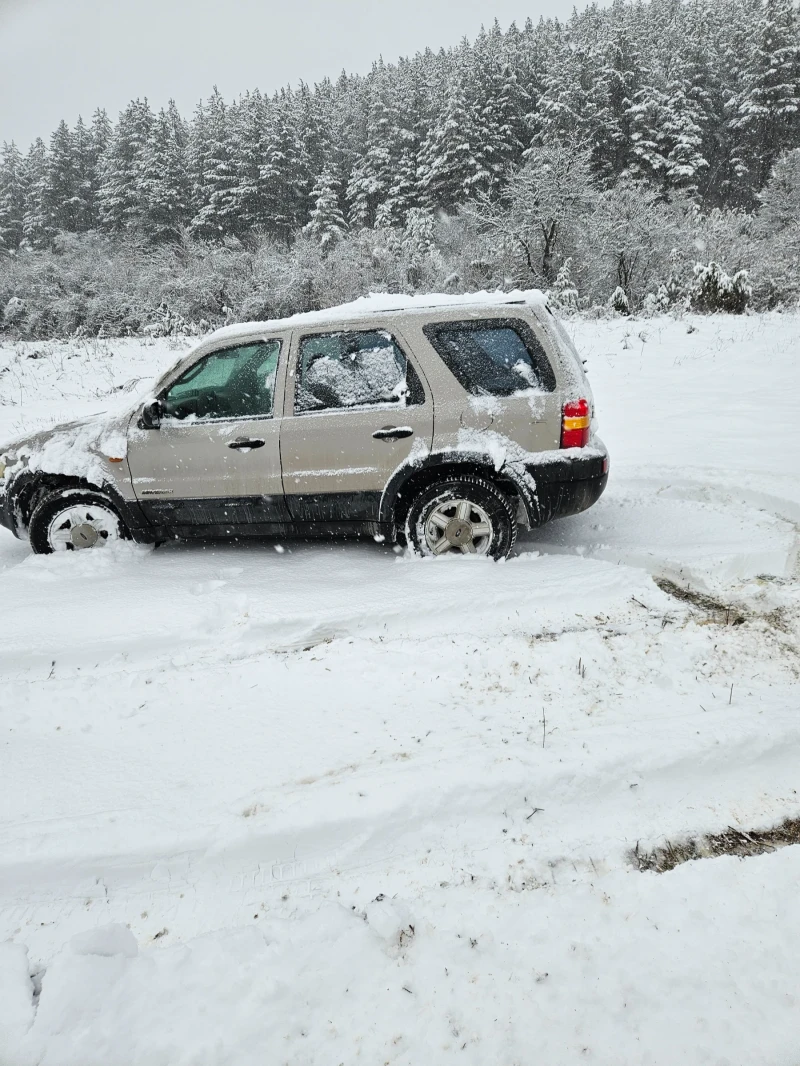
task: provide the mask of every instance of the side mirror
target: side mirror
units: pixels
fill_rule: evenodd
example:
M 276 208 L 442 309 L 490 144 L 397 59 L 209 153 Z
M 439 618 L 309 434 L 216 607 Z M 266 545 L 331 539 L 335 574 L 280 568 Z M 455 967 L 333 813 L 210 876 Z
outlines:
M 158 400 L 149 401 L 143 408 L 139 420 L 139 427 L 145 429 L 152 430 L 160 428 L 163 412 L 161 402 Z

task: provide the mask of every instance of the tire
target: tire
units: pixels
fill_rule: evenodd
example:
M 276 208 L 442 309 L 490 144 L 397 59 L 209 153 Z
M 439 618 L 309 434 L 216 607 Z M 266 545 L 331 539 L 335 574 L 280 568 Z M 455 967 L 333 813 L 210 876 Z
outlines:
M 406 523 L 406 541 L 417 554 L 428 557 L 449 556 L 454 554 L 481 555 L 498 560 L 507 558 L 513 549 L 517 533 L 517 525 L 514 504 L 499 487 L 490 481 L 476 476 L 465 475 L 438 482 L 420 492 L 411 504 Z
M 129 539 L 129 533 L 113 504 L 99 492 L 80 489 L 63 489 L 49 494 L 36 506 L 31 517 L 28 530 L 31 546 L 35 554 L 50 554 L 60 550 L 77 550 L 98 549 L 121 539 Z M 63 523 L 59 523 L 59 516 L 63 516 Z

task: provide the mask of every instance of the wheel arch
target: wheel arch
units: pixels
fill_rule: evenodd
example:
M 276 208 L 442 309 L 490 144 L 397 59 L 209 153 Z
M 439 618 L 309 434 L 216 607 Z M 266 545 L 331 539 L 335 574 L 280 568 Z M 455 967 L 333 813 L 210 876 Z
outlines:
M 495 484 L 517 503 L 522 510 L 525 524 L 530 524 L 535 513 L 535 503 L 532 488 L 521 472 L 506 464 L 498 470 L 495 461 L 486 453 L 446 451 L 429 455 L 422 462 L 412 461 L 402 465 L 395 471 L 385 488 L 380 502 L 380 521 L 382 525 L 392 527 L 395 536 L 402 532 L 412 500 L 421 491 L 438 481 L 460 476 L 478 476 Z
M 34 510 L 45 498 L 55 492 L 70 490 L 82 490 L 96 493 L 106 498 L 113 506 L 128 529 L 132 532 L 139 529 L 143 523 L 137 507 L 124 499 L 116 488 L 110 484 L 99 485 L 78 476 L 40 471 L 21 473 L 12 487 L 12 505 L 18 522 L 23 530 L 28 529 Z

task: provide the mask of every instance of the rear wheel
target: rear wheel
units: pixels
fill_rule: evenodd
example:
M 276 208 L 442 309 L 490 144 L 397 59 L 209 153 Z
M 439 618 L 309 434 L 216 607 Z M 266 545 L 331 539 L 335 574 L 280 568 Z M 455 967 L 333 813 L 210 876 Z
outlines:
M 406 537 L 409 544 L 421 555 L 435 557 L 457 554 L 485 556 L 496 559 L 506 559 L 511 552 L 516 539 L 517 527 L 513 504 L 501 489 L 488 480 L 467 475 L 437 483 L 422 491 L 411 505 L 406 524 Z
M 29 525 L 29 539 L 34 552 L 38 554 L 48 554 L 60 551 L 71 551 L 102 548 L 127 536 L 127 530 L 112 504 L 99 493 L 78 489 L 67 489 L 50 494 L 39 503 L 32 514 Z

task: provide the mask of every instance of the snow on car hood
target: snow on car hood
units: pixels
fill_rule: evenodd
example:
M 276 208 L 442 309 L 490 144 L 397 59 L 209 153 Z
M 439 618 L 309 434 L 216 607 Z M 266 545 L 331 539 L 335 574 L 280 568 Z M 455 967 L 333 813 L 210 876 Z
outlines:
M 81 477 L 100 486 L 112 479 L 107 465 L 109 459 L 124 459 L 127 454 L 127 427 L 131 417 L 130 407 L 123 412 L 108 412 L 66 423 L 9 443 L 0 449 L 0 455 L 5 455 L 9 460 L 4 479 L 9 480 L 23 469 Z

